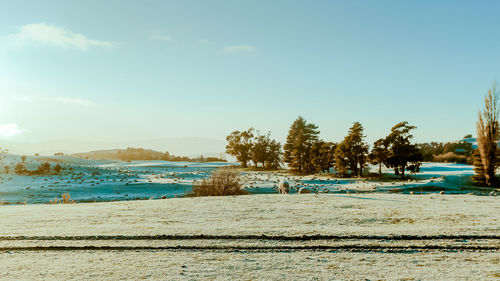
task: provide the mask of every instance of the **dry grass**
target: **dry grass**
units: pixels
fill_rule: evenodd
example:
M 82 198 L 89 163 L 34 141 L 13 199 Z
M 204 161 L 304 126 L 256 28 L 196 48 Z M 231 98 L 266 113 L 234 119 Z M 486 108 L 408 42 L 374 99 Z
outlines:
M 242 195 L 248 193 L 242 188 L 243 184 L 238 171 L 234 169 L 230 168 L 219 168 L 213 172 L 211 177 L 204 179 L 200 182 L 194 184 L 193 191 L 190 195 L 194 197 L 205 196 L 219 196 Z
M 69 193 L 66 193 L 61 195 L 61 199 L 59 199 L 56 197 L 55 196 L 54 200 L 50 200 L 50 204 L 74 204 L 77 202 L 74 200 L 70 200 L 70 198 L 71 198 Z

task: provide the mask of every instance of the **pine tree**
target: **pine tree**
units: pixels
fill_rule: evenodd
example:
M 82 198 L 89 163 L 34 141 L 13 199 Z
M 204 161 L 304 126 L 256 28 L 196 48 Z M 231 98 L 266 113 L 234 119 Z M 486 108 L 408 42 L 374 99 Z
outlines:
M 379 167 L 379 176 L 382 177 L 382 164 L 387 161 L 387 159 L 389 156 L 389 151 L 387 147 L 387 144 L 385 139 L 380 139 L 375 142 L 372 150 L 369 156 L 369 157 L 371 164 L 380 166 Z
M 385 162 L 385 165 L 394 169 L 396 175 L 400 175 L 404 178 L 406 169 L 412 172 L 418 172 L 423 158 L 417 145 L 410 142 L 413 137 L 413 135 L 409 132 L 417 127 L 411 126 L 405 121 L 397 124 L 391 129 L 391 133 L 386 137 L 385 142 L 387 145 L 390 153 Z
M 300 174 L 313 172 L 312 165 L 310 165 L 311 150 L 314 143 L 318 141 L 318 136 L 319 132 L 317 126 L 311 123 L 307 123 L 305 119 L 300 116 L 293 122 L 290 128 L 284 148 L 284 161 L 289 164 L 292 171 Z
M 364 140 L 365 136 L 363 134 L 364 127 L 358 122 L 355 122 L 349 130 L 348 135 L 344 138 L 343 142 L 338 145 L 335 151 L 335 156 L 336 166 L 338 173 L 345 176 L 349 170 L 351 171 L 353 176 L 362 176 L 363 172 L 363 168 L 368 159 L 368 146 Z
M 486 185 L 486 180 L 484 172 L 485 171 L 482 162 L 480 153 L 478 149 L 475 149 L 472 155 L 475 174 L 472 177 L 472 178 L 476 184 L 481 185 Z
M 328 172 L 333 166 L 335 162 L 335 151 L 337 144 L 330 142 L 325 142 L 321 140 L 313 144 L 311 151 L 311 164 L 313 167 L 314 171 L 319 172 Z

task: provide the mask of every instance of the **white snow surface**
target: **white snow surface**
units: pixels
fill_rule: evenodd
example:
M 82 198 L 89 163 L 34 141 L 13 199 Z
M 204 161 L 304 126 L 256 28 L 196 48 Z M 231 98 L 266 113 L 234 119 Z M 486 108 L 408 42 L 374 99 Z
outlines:
M 311 235 L 315 234 L 334 235 L 445 235 L 498 235 L 500 231 L 500 206 L 498 197 L 465 195 L 415 195 L 370 193 L 356 196 L 332 194 L 255 195 L 231 197 L 209 197 L 138 201 L 107 202 L 66 205 L 52 205 L 0 206 L 0 236 L 155 235 L 166 234 L 181 235 L 246 235 L 250 234 L 285 235 Z M 324 251 L 222 251 L 156 250 L 119 251 L 115 250 L 38 251 L 8 250 L 0 252 L 0 280 L 299 280 L 498 280 L 500 259 L 497 252 L 441 252 L 437 251 L 408 253 Z M 0 239 L 0 246 L 30 245 L 87 244 L 102 245 L 92 241 L 4 241 Z M 127 241 L 103 241 L 104 244 L 131 244 Z M 197 240 L 184 242 L 193 244 L 206 242 Z M 136 241 L 141 244 L 154 242 Z

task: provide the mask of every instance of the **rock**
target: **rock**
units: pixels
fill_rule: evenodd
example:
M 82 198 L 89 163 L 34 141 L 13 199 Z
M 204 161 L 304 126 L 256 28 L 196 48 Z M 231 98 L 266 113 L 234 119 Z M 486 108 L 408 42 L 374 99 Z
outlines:
M 301 188 L 300 188 L 298 193 L 301 194 L 309 194 L 310 192 L 310 190 L 309 189 Z

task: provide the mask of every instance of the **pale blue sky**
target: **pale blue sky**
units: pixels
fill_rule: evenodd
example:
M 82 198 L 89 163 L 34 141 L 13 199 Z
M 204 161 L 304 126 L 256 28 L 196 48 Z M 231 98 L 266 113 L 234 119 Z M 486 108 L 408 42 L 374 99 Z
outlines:
M 498 34 L 500 5 L 494 1 L 169 1 L 1 1 L 0 20 L 0 133 L 18 141 L 38 141 L 54 139 L 113 140 L 200 136 L 222 139 L 233 130 L 251 127 L 265 131 L 270 129 L 279 141 L 283 142 L 290 124 L 299 115 L 320 126 L 322 138 L 339 142 L 354 121 L 359 121 L 364 125 L 369 142 L 386 135 L 394 123 L 405 120 L 418 127 L 416 141 L 444 141 L 457 139 L 468 133 L 474 133 L 476 116 L 484 96 L 493 80 L 500 77 L 500 38 Z

